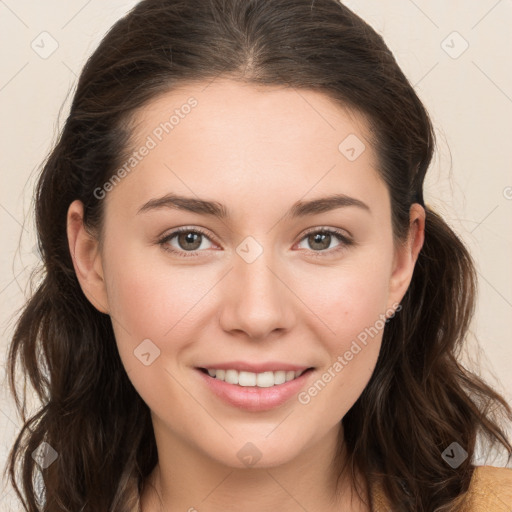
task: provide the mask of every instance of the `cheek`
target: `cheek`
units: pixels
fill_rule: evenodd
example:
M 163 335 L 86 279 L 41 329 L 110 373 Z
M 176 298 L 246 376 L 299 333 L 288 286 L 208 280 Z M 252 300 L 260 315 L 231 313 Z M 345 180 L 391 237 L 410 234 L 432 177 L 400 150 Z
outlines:
M 112 278 L 108 293 L 112 314 L 125 324 L 128 330 L 135 336 L 139 336 L 161 338 L 178 324 L 182 318 L 185 325 L 187 311 L 204 296 L 205 282 L 195 283 L 193 278 L 184 279 L 185 275 L 170 271 L 164 275 L 146 268 L 141 269 L 131 272 L 128 266 L 122 271 L 117 273 Z
M 378 358 L 386 317 L 389 278 L 388 261 L 369 258 L 366 262 L 361 260 L 356 264 L 340 268 L 321 279 L 316 276 L 303 283 L 300 292 L 304 301 L 318 317 L 315 321 L 316 337 L 322 340 L 329 359 L 318 375 L 319 379 L 304 395 L 302 403 L 306 403 L 314 397 L 319 407 L 329 410 L 333 403 L 338 404 L 332 410 L 334 415 L 347 412 L 361 394 L 370 378 Z M 325 388 L 329 388 L 325 394 L 321 391 Z
M 159 262 L 148 265 L 145 251 L 125 250 L 116 252 L 117 247 L 111 255 L 106 273 L 108 301 L 118 350 L 123 364 L 133 383 L 143 396 L 153 398 L 166 395 L 165 389 L 162 394 L 151 392 L 172 379 L 164 370 L 185 366 L 191 354 L 201 333 L 201 325 L 210 322 L 218 308 L 212 307 L 210 293 L 223 275 L 207 265 L 198 265 L 192 268 L 166 262 L 164 258 L 158 258 Z M 141 355 L 149 352 L 149 367 L 141 363 Z M 116 259 L 120 254 L 129 255 Z
M 388 261 L 384 258 L 373 258 L 367 257 L 348 263 L 341 263 L 338 267 L 325 269 L 321 272 L 312 273 L 303 281 L 297 293 L 324 324 L 328 335 L 323 337 L 343 346 L 350 339 L 355 338 L 362 330 L 375 324 L 386 312 L 388 300 L 390 275 Z
M 180 362 L 181 355 L 194 343 L 195 337 L 191 334 L 196 325 L 191 310 L 200 300 L 207 290 L 207 282 L 196 283 L 191 273 L 180 272 L 175 269 L 159 269 L 133 261 L 125 261 L 110 272 L 107 289 L 112 321 L 118 351 L 124 367 L 134 387 L 152 411 L 164 411 L 172 402 L 180 411 L 186 411 L 191 406 L 174 379 L 179 379 L 176 364 Z

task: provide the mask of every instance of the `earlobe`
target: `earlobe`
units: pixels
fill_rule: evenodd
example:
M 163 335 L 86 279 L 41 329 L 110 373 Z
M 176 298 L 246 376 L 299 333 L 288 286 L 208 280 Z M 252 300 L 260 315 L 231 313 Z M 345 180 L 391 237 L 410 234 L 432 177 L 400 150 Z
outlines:
M 83 221 L 83 202 L 76 200 L 69 205 L 67 216 L 67 234 L 70 253 L 77 278 L 84 294 L 94 307 L 103 313 L 109 313 L 107 296 L 100 251 L 99 250 L 99 240 L 86 231 Z
M 418 257 L 424 242 L 425 230 L 425 220 L 426 214 L 424 208 L 415 202 L 410 209 L 409 234 L 405 243 L 396 248 L 390 284 L 390 304 L 396 304 L 400 303 L 410 284 Z

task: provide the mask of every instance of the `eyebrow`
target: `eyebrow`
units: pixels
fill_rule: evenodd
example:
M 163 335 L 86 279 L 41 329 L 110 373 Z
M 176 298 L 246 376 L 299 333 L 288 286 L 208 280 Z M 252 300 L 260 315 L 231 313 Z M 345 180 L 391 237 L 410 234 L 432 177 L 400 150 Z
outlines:
M 229 210 L 222 204 L 218 202 L 195 198 L 187 197 L 170 193 L 162 197 L 149 200 L 138 210 L 137 214 L 163 208 L 168 208 L 182 210 L 202 215 L 207 215 L 223 219 L 230 218 Z M 361 200 L 342 194 L 336 194 L 308 201 L 297 201 L 284 216 L 291 218 L 298 218 L 322 213 L 343 207 L 354 206 L 371 213 L 370 207 Z

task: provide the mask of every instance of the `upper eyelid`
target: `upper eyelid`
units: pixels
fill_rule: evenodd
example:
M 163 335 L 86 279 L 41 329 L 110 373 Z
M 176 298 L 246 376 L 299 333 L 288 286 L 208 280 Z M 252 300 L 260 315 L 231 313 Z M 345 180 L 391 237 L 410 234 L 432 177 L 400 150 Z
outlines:
M 340 234 L 340 232 L 342 232 L 346 233 L 345 237 L 351 239 L 353 238 L 351 233 L 345 229 L 343 228 L 337 228 L 325 226 L 326 227 L 320 226 L 319 227 L 311 228 L 308 229 L 302 233 L 302 236 L 301 240 L 305 236 L 311 233 L 322 232 L 324 231 L 328 232 L 332 232 L 336 234 Z

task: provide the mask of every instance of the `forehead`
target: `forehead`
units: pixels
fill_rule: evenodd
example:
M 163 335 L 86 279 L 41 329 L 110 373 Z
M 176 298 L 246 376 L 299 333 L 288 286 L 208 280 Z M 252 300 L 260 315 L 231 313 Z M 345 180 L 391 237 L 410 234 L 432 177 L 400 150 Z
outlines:
M 336 192 L 360 195 L 380 178 L 376 170 L 376 155 L 370 144 L 368 123 L 362 114 L 339 105 L 322 92 L 281 86 L 263 86 L 219 78 L 212 82 L 189 84 L 160 95 L 138 111 L 133 118 L 133 132 L 130 151 L 144 153 L 137 161 L 114 195 L 123 187 L 139 205 L 145 199 L 174 190 L 203 197 L 246 197 L 253 192 L 259 195 L 264 192 L 270 200 L 273 192 L 277 201 L 289 195 L 294 202 L 306 194 L 319 195 L 337 188 Z
M 134 118 L 136 128 L 134 134 L 138 138 L 153 132 L 157 140 L 173 131 L 174 135 L 187 129 L 182 127 L 192 123 L 195 130 L 200 130 L 201 135 L 208 135 L 208 141 L 214 140 L 217 133 L 219 141 L 225 144 L 229 143 L 225 136 L 230 133 L 237 136 L 233 142 L 240 143 L 245 137 L 247 142 L 256 137 L 261 140 L 276 142 L 283 146 L 298 139 L 302 142 L 307 138 L 313 141 L 324 140 L 326 145 L 330 145 L 345 134 L 357 132 L 363 138 L 368 138 L 368 123 L 363 114 L 335 101 L 324 92 L 285 86 L 266 86 L 223 78 L 218 78 L 211 82 L 204 82 L 181 85 L 171 91 L 161 94 L 137 111 Z

